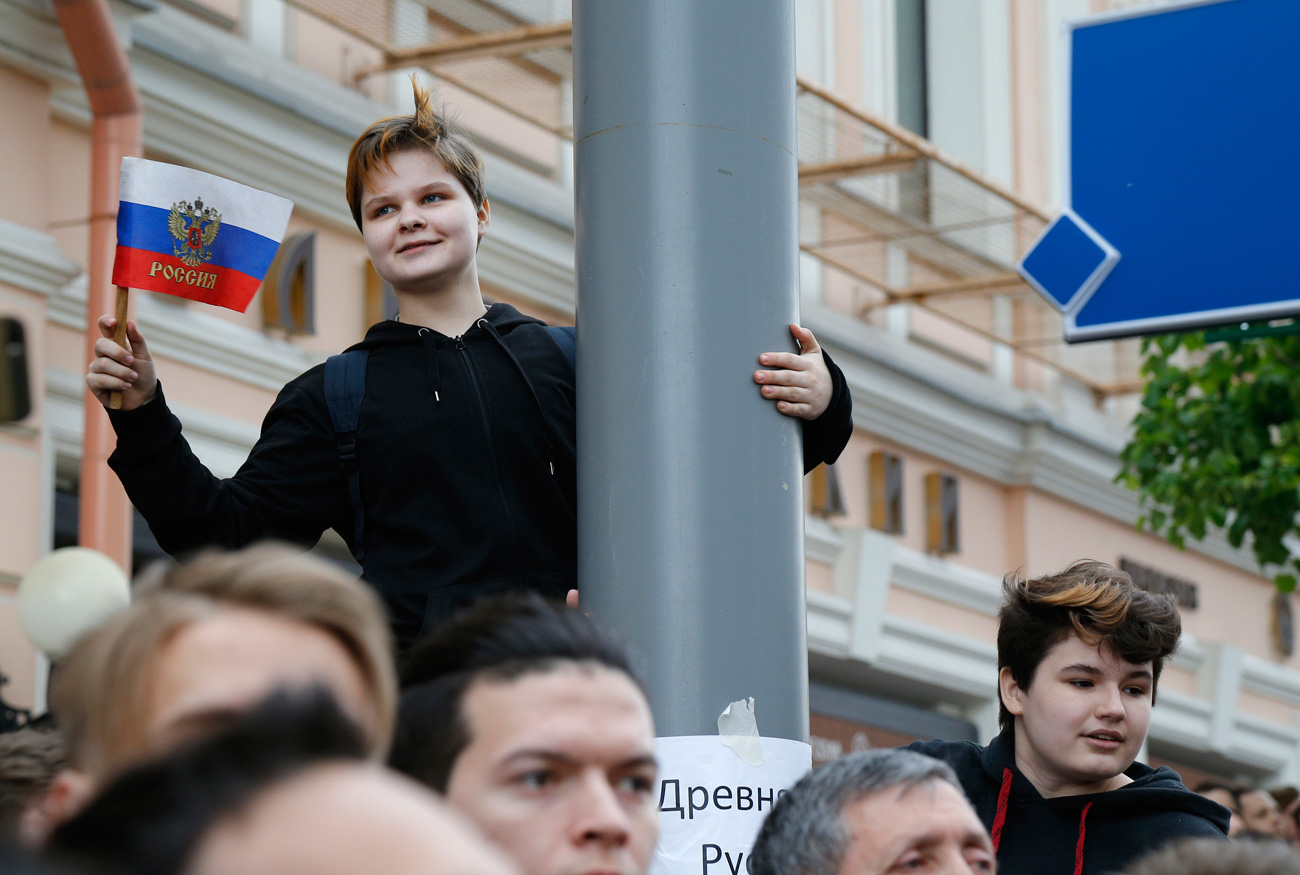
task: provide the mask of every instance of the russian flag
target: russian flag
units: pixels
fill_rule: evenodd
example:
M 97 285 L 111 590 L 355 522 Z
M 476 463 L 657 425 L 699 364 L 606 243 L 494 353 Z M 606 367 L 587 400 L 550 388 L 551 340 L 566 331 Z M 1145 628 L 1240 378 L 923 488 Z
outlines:
M 290 200 L 196 170 L 160 162 L 128 157 L 122 160 L 116 251 L 112 280 L 118 286 L 150 290 L 244 311 L 262 282 L 283 237 L 293 205 Z

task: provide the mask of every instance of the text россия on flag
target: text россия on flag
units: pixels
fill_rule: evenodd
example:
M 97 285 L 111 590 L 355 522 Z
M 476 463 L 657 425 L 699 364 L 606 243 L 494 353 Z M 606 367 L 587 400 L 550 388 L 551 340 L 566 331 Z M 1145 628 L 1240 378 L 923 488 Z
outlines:
M 113 281 L 116 285 L 165 293 L 244 312 L 271 264 L 286 228 L 293 205 L 290 200 L 189 168 L 137 158 L 124 158 L 121 165 L 121 182 Z

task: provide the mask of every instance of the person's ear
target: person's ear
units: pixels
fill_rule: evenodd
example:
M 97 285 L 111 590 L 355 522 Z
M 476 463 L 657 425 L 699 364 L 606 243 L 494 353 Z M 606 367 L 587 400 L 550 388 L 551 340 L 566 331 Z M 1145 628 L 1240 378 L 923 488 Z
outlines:
M 1002 703 L 1013 716 L 1023 716 L 1024 710 L 1023 695 L 1024 691 L 1015 680 L 1009 667 L 1003 666 L 999 672 L 999 692 Z
M 488 230 L 490 223 L 490 206 L 486 195 L 481 205 L 477 211 L 478 225 L 478 236 L 481 238 Z
M 91 801 L 97 789 L 96 781 L 88 774 L 80 770 L 66 767 L 55 776 L 47 795 L 45 805 L 50 822 L 51 830 L 73 818 Z

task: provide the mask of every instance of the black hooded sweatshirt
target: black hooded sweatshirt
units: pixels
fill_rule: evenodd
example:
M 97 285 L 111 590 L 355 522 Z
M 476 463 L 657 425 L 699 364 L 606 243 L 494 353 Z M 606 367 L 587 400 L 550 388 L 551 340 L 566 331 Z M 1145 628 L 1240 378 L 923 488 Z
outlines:
M 924 741 L 908 745 L 908 749 L 945 761 L 956 771 L 968 799 L 993 838 L 999 875 L 1107 875 L 1117 872 L 1144 854 L 1174 840 L 1193 837 L 1226 838 L 1229 815 L 1227 809 L 1186 789 L 1176 771 L 1166 767 L 1155 769 L 1137 762 L 1124 772 L 1134 782 L 1116 790 L 1091 794 L 1044 798 L 1015 765 L 1013 732 L 1000 733 L 986 748 L 972 742 Z
M 407 648 L 420 634 L 479 596 L 501 590 L 528 589 L 561 599 L 576 583 L 576 496 L 574 372 L 565 353 L 540 321 L 497 303 L 461 337 L 447 337 L 429 329 L 393 321 L 378 323 L 354 349 L 369 350 L 365 389 L 356 438 L 360 489 L 364 508 L 363 573 L 385 599 L 399 647 Z M 270 409 L 248 459 L 231 479 L 216 479 L 194 455 L 160 388 L 154 401 L 132 411 L 109 411 L 119 442 L 109 462 L 164 550 L 175 555 L 211 545 L 235 548 L 269 537 L 311 546 L 328 527 L 340 532 L 356 556 L 353 512 L 335 433 L 324 398 L 324 364 L 289 382 Z M 827 359 L 835 387 L 830 407 L 818 421 L 804 424 L 805 467 L 836 459 L 851 434 L 851 401 L 842 372 Z

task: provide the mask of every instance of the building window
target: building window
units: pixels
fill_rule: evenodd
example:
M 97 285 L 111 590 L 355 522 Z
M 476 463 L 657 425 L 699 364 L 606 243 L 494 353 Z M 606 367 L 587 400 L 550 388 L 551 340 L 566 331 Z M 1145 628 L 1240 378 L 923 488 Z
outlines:
M 929 552 L 941 555 L 959 552 L 959 525 L 958 479 L 950 475 L 938 473 L 926 474 L 927 548 Z
M 822 464 L 815 468 L 811 474 L 811 505 L 810 512 L 815 516 L 826 518 L 846 515 L 837 471 L 832 464 Z
M 928 100 L 926 0 L 896 0 L 897 123 L 923 137 L 929 137 L 929 109 Z
M 870 454 L 868 468 L 869 523 L 872 528 L 891 534 L 903 534 L 903 459 L 896 454 L 880 451 Z
M 262 295 L 263 325 L 268 328 L 279 328 L 292 335 L 314 334 L 314 249 L 315 231 L 290 236 L 283 241 L 271 265 L 263 284 Z

